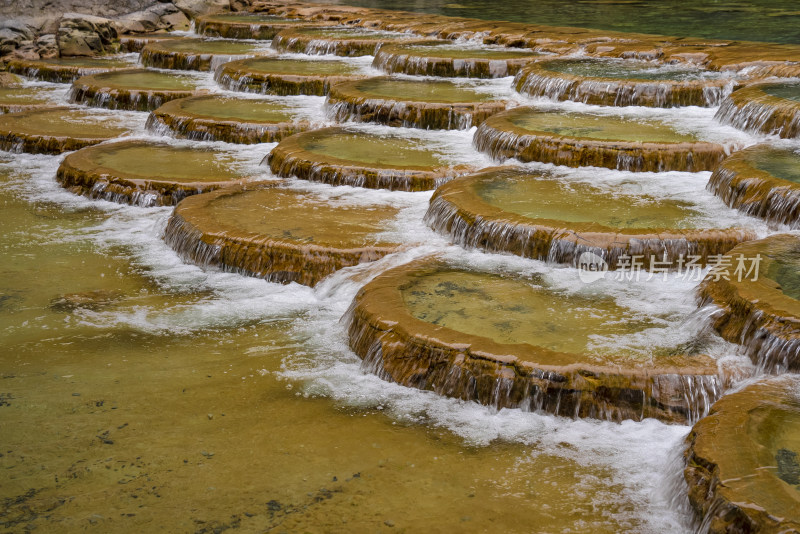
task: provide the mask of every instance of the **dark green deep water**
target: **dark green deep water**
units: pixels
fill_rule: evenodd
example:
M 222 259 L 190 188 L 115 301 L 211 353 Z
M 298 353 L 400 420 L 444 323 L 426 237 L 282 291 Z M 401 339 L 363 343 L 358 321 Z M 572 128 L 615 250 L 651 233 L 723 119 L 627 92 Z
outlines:
M 800 0 L 697 0 L 690 2 L 683 0 L 506 0 L 499 2 L 492 0 L 320 0 L 320 3 L 337 3 L 357 6 L 411 11 L 494 20 L 503 20 L 548 25 L 582 27 L 608 30 L 706 38 L 759 41 L 800 44 Z

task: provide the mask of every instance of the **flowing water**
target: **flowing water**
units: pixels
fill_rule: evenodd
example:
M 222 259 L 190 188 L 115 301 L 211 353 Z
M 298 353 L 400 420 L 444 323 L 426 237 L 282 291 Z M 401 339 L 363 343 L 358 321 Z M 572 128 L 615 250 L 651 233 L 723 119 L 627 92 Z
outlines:
M 289 179 L 290 188 L 329 205 L 393 213 L 369 230 L 385 241 L 403 245 L 401 252 L 333 274 L 315 287 L 280 284 L 186 264 L 162 239 L 172 208 L 141 208 L 82 198 L 60 189 L 54 178 L 62 156 L 0 153 L 0 274 L 0 411 L 3 523 L 8 529 L 213 531 L 233 527 L 264 531 L 371 531 L 484 532 L 682 532 L 692 527 L 680 480 L 679 456 L 689 427 L 650 420 L 617 424 L 481 406 L 391 384 L 363 370 L 359 358 L 350 351 L 342 318 L 360 287 L 387 269 L 430 254 L 491 272 L 538 277 L 567 294 L 581 284 L 575 270 L 511 256 L 480 253 L 453 246 L 422 223 L 432 192 L 407 193 L 332 186 Z M 655 324 L 644 331 L 669 346 L 696 342 L 724 368 L 747 375 L 750 362 L 694 321 L 696 279 L 677 274 L 621 282 L 609 274 L 586 289 L 602 304 Z M 532 165 L 611 188 L 621 184 L 646 194 L 693 202 L 719 224 L 749 228 L 762 236 L 771 232 L 765 224 L 729 208 L 704 189 L 710 173 L 629 173 L 604 169 L 556 169 L 547 165 Z M 714 109 L 632 109 L 608 111 L 574 103 L 537 103 L 554 109 L 610 113 L 640 120 L 666 120 L 692 136 L 741 147 L 761 140 L 714 122 Z M 173 140 L 145 130 L 146 112 L 112 112 L 125 119 L 137 138 L 226 150 L 256 179 L 275 179 L 261 160 L 276 144 L 238 145 Z M 493 161 L 471 148 L 473 130 L 416 132 L 432 149 L 462 163 L 486 168 Z M 512 91 L 509 77 L 490 81 L 460 82 L 461 90 L 533 104 Z M 642 334 L 604 331 L 604 346 L 647 347 Z M 310 121 L 328 122 L 322 97 L 296 97 Z M 204 88 L 223 94 L 208 73 L 191 78 Z M 353 123 L 353 129 L 382 135 L 387 127 Z M 410 83 L 386 87 L 388 94 L 408 94 Z

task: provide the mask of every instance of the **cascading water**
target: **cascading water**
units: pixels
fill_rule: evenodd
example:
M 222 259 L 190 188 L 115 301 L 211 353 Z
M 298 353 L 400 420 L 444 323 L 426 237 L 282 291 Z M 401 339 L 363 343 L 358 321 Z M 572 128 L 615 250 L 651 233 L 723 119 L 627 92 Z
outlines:
M 523 396 L 511 375 L 477 386 L 456 366 L 443 370 L 434 390 L 445 393 L 457 386 L 486 395 L 486 407 L 389 383 L 382 352 L 375 346 L 362 361 L 348 348 L 347 325 L 341 321 L 361 286 L 390 268 L 433 254 L 498 273 L 538 274 L 567 292 L 580 284 L 576 269 L 508 255 L 467 251 L 433 231 L 423 221 L 432 193 L 371 190 L 289 180 L 289 188 L 321 196 L 333 206 L 397 209 L 397 216 L 380 228 L 378 234 L 403 246 L 400 252 L 338 271 L 311 288 L 295 284 L 282 285 L 236 274 L 236 268 L 219 267 L 220 248 L 196 235 L 177 239 L 179 222 L 166 207 L 144 209 L 85 199 L 62 190 L 53 179 L 62 158 L 3 152 L 0 157 L 6 205 L 29 213 L 23 228 L 10 230 L 18 211 L 4 213 L 3 235 L 19 252 L 4 274 L 0 307 L 3 342 L 10 350 L 0 399 L 25 415 L 4 438 L 10 444 L 2 461 L 14 461 L 25 443 L 16 427 L 30 434 L 32 423 L 66 455 L 77 445 L 76 464 L 55 468 L 60 484 L 74 494 L 67 505 L 57 504 L 64 492 L 55 487 L 51 470 L 36 490 L 54 503 L 30 523 L 51 527 L 46 518 L 88 517 L 118 527 L 115 519 L 90 517 L 98 487 L 108 487 L 110 501 L 132 515 L 125 526 L 158 524 L 175 529 L 225 528 L 234 509 L 243 527 L 265 528 L 250 516 L 283 522 L 283 528 L 300 530 L 333 515 L 347 519 L 354 530 L 375 526 L 357 522 L 372 514 L 387 522 L 386 507 L 399 511 L 425 493 L 434 508 L 413 529 L 435 528 L 461 520 L 468 528 L 513 530 L 533 520 L 556 530 L 687 531 L 692 525 L 684 502 L 671 502 L 686 490 L 674 477 L 680 466 L 672 460 L 689 430 L 687 425 L 627 420 L 611 406 L 589 407 L 568 392 L 551 398 L 529 391 Z M 754 372 L 733 346 L 698 332 L 702 322 L 683 324 L 695 307 L 693 296 L 698 282 L 677 273 L 620 282 L 609 272 L 590 287 L 664 326 L 664 330 L 595 340 L 599 347 L 646 346 L 665 337 L 676 346 L 694 345 L 727 366 Z M 127 296 L 119 303 L 58 315 L 48 309 L 48 288 L 29 287 L 33 269 L 48 273 L 60 262 L 70 262 L 71 276 L 52 276 L 53 285 L 74 277 L 92 290 L 112 278 Z M 657 194 L 674 193 L 699 200 L 710 218 L 766 236 L 766 225 L 729 208 L 704 189 L 708 173 L 646 174 Z M 722 375 L 695 378 L 667 374 L 654 380 L 651 388 L 680 399 L 688 422 L 699 420 L 728 385 Z M 459 161 L 479 168 L 492 165 L 490 158 L 472 148 L 473 122 L 449 115 L 443 123 L 463 129 L 449 132 L 418 130 L 424 140 Z M 193 144 L 232 150 L 252 177 L 276 179 L 260 161 L 275 145 L 242 146 L 192 140 Z M 698 124 L 730 142 L 742 141 L 701 111 L 664 111 L 692 131 Z M 174 143 L 142 112 L 123 113 L 138 138 Z M 205 502 L 191 524 L 181 524 L 160 502 Z M 641 187 L 616 171 L 596 168 L 574 170 L 618 187 Z M 56 423 L 40 416 L 40 407 L 65 404 L 70 433 L 51 432 Z M 321 98 L 307 100 L 305 113 L 319 124 L 330 122 Z M 140 448 L 143 434 L 154 441 L 163 437 L 163 460 Z M 360 500 L 358 491 L 378 496 L 396 483 L 391 504 Z M 319 464 L 333 446 L 353 452 L 347 461 Z M 194 482 L 188 488 L 163 473 L 182 470 Z M 483 86 L 490 92 L 502 86 L 510 96 L 510 78 Z M 96 473 L 111 473 L 119 484 L 103 485 Z M 127 508 L 133 488 L 145 508 Z M 222 93 L 208 74 L 202 74 L 203 86 Z M 381 136 L 382 126 L 352 125 Z M 70 252 L 69 246 L 88 245 L 93 252 Z M 11 312 L 6 302 L 20 302 L 20 316 Z M 57 398 L 31 397 L 52 389 Z M 306 464 L 320 477 L 297 470 Z M 571 419 L 586 414 L 605 420 Z M 61 228 L 38 228 L 55 220 Z M 208 270 L 182 262 L 188 257 Z M 657 491 L 669 481 L 672 493 Z M 443 469 L 454 483 L 440 479 Z

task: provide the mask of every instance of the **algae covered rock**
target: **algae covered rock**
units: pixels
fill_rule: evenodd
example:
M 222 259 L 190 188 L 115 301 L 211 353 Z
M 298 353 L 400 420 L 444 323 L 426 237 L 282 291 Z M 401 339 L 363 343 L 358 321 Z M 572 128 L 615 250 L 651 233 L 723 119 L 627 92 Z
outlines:
M 106 108 L 142 111 L 152 111 L 168 101 L 191 96 L 201 93 L 196 79 L 188 76 L 143 69 L 134 69 L 123 71 L 84 76 L 74 82 L 70 96 L 71 102 Z
M 431 190 L 455 176 L 471 170 L 468 166 L 451 164 L 440 154 L 405 136 L 375 135 L 339 127 L 333 127 L 306 132 L 286 139 L 271 151 L 268 160 L 271 169 L 276 175 L 284 177 L 295 176 L 303 179 L 339 185 L 407 191 Z
M 554 175 L 511 167 L 497 167 L 459 178 L 439 187 L 432 197 L 425 219 L 428 224 L 462 246 L 494 252 L 505 252 L 539 260 L 580 266 L 584 253 L 603 260 L 607 269 L 626 269 L 631 258 L 640 258 L 643 268 L 678 268 L 692 256 L 698 265 L 706 265 L 711 258 L 727 252 L 739 243 L 756 237 L 752 231 L 734 228 L 701 228 L 692 220 L 699 215 L 699 208 L 685 202 L 598 188 L 584 182 L 567 182 Z
M 399 249 L 397 245 L 378 236 L 386 223 L 396 215 L 396 209 L 377 207 L 365 210 L 362 206 L 334 206 L 311 194 L 284 189 L 270 184 L 254 184 L 245 187 L 224 189 L 186 199 L 179 204 L 167 225 L 165 241 L 185 259 L 205 267 L 213 267 L 281 283 L 295 282 L 313 286 L 330 274 L 342 268 L 376 260 Z
M 728 206 L 736 208 L 750 215 L 762 218 L 772 223 L 787 225 L 791 228 L 800 228 L 800 152 L 793 148 L 764 144 L 754 146 L 737 152 L 725 159 L 714 171 L 708 183 L 708 189 L 721 198 Z
M 284 96 L 301 94 L 323 96 L 328 93 L 332 85 L 347 81 L 362 79 L 366 77 L 359 68 L 345 61 L 314 60 L 299 60 L 284 58 L 251 58 L 221 65 L 215 72 L 215 80 L 224 88 L 234 91 L 262 94 L 271 94 Z
M 689 501 L 702 521 L 699 531 L 715 534 L 735 532 L 783 533 L 800 532 L 800 382 L 793 374 L 782 377 L 762 380 L 717 401 L 708 416 L 695 424 L 687 439 L 685 478 L 689 486 Z
M 167 131 L 181 137 L 197 140 L 248 144 L 274 142 L 312 127 L 311 123 L 298 117 L 297 109 L 286 104 L 273 101 L 242 97 L 238 98 L 216 95 L 203 95 L 170 101 L 152 112 L 147 123 L 149 129 L 161 132 Z
M 495 159 L 516 158 L 523 162 L 536 161 L 574 167 L 593 166 L 640 172 L 662 172 L 671 170 L 693 172 L 714 169 L 725 156 L 725 149 L 719 144 L 700 141 L 693 135 L 680 132 L 663 122 L 627 119 L 590 113 L 552 112 L 529 108 L 516 108 L 492 116 L 480 125 L 473 139 L 476 148 L 491 155 Z
M 393 126 L 403 126 L 430 129 L 467 129 L 484 121 L 489 117 L 505 109 L 508 103 L 487 93 L 478 91 L 450 81 L 415 80 L 380 77 L 338 84 L 330 89 L 327 104 L 330 115 L 339 122 L 350 120 L 361 122 L 376 122 Z
M 795 138 L 800 136 L 800 82 L 794 81 L 787 82 L 773 82 L 751 85 L 733 92 L 722 103 L 715 116 L 720 121 L 746 131 L 775 135 L 784 138 Z
M 185 197 L 215 190 L 227 186 L 237 185 L 251 178 L 236 169 L 230 157 L 217 151 L 136 140 L 130 140 L 82 149 L 66 157 L 59 167 L 56 178 L 63 187 L 72 192 L 93 198 L 146 207 L 154 206 L 175 205 Z
M 363 359 L 362 368 L 392 382 L 491 406 L 547 412 L 568 417 L 587 417 L 617 421 L 652 417 L 673 423 L 698 420 L 720 393 L 721 385 L 714 360 L 702 355 L 662 354 L 643 359 L 623 351 L 586 349 L 593 334 L 616 335 L 633 332 L 652 326 L 632 319 L 633 312 L 618 306 L 611 298 L 566 293 L 547 286 L 542 280 L 502 275 L 425 259 L 384 272 L 357 293 L 348 315 L 349 346 Z
M 464 43 L 454 43 L 444 40 L 413 43 L 392 43 L 382 46 L 375 54 L 373 66 L 388 73 L 450 77 L 496 78 L 514 75 L 524 66 L 542 57 L 537 52 L 495 47 L 491 48 L 471 46 Z
M 788 233 L 742 244 L 736 247 L 723 257 L 703 281 L 698 290 L 698 298 L 701 305 L 713 305 L 718 309 L 711 317 L 712 326 L 722 337 L 731 342 L 740 344 L 760 370 L 771 372 L 797 371 L 800 367 L 800 237 Z
M 516 76 L 515 85 L 517 91 L 535 97 L 548 97 L 555 100 L 568 100 L 591 104 L 609 106 L 638 106 L 661 107 L 696 106 L 710 107 L 718 105 L 724 96 L 735 87 L 735 81 L 718 73 L 685 66 L 669 66 L 639 61 L 582 58 L 584 59 L 560 59 L 544 60 L 530 64 Z
M 130 128 L 121 120 L 104 117 L 84 111 L 63 107 L 47 108 L 8 114 L 0 116 L 0 149 L 15 152 L 57 154 L 82 148 L 115 138 L 129 132 Z

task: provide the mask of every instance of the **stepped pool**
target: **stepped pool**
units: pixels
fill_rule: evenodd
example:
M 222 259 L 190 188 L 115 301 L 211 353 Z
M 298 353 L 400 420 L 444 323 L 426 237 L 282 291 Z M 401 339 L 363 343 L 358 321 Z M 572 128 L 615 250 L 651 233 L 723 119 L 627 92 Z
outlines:
M 720 256 L 743 239 L 780 240 L 778 255 L 765 263 L 767 285 L 780 299 L 798 299 L 796 231 L 735 209 L 708 189 L 709 165 L 617 169 L 519 161 L 473 145 L 478 123 L 495 113 L 534 110 L 514 127 L 575 140 L 630 144 L 710 145 L 714 161 L 765 139 L 763 134 L 738 130 L 715 119 L 716 107 L 600 107 L 577 102 L 552 102 L 515 92 L 513 76 L 426 79 L 377 71 L 371 57 L 338 57 L 276 52 L 276 57 L 241 60 L 198 73 L 141 70 L 90 75 L 69 94 L 69 85 L 26 79 L 19 90 L 36 96 L 36 122 L 0 118 L 12 133 L 30 128 L 44 142 L 7 142 L 0 153 L 0 410 L 3 433 L 0 521 L 9 530 L 108 531 L 244 531 L 692 532 L 698 525 L 694 509 L 705 507 L 684 458 L 690 436 L 701 454 L 709 438 L 701 425 L 717 397 L 736 402 L 732 393 L 767 366 L 713 329 L 719 308 L 699 307 L 713 272 L 702 261 L 659 271 L 628 271 L 616 262 L 600 272 L 580 270 L 548 253 L 531 257 L 500 246 L 517 219 L 546 220 L 551 231 L 603 227 L 605 243 L 652 227 L 658 234 L 650 266 L 679 251 L 668 233 L 704 232 L 699 257 Z M 161 175 L 170 187 L 202 174 L 212 186 L 160 202 L 115 202 L 92 184 L 74 194 L 56 180 L 83 160 L 98 183 L 121 178 L 150 187 L 146 174 Z M 435 220 L 436 199 L 445 193 L 476 196 L 499 217 L 491 235 L 463 235 Z M 268 38 L 303 21 L 264 13 L 210 16 L 197 28 L 209 36 Z M 469 58 L 503 58 L 492 45 L 454 40 L 443 55 L 460 61 L 459 42 Z M 770 449 L 792 479 L 796 432 Z M 470 191 L 466 184 L 500 164 L 514 177 Z M 449 14 L 479 16 L 478 2 L 423 7 Z M 589 24 L 580 15 L 610 7 L 593 1 L 571 5 L 575 26 Z M 637 27 L 598 19 L 613 28 L 644 32 L 656 26 L 645 16 Z M 766 170 L 785 177 L 796 172 L 790 157 Z M 485 213 L 452 208 L 475 229 Z M 485 11 L 495 18 L 510 18 L 504 4 Z M 555 22 L 556 13 L 545 0 L 541 21 Z M 613 5 L 628 14 L 640 9 L 627 0 Z M 385 45 L 388 52 L 428 45 Z M 555 126 L 546 116 L 576 118 Z M 238 183 L 216 190 L 225 176 Z M 534 185 L 519 176 L 547 177 Z M 171 38 L 163 47 L 183 47 Z

